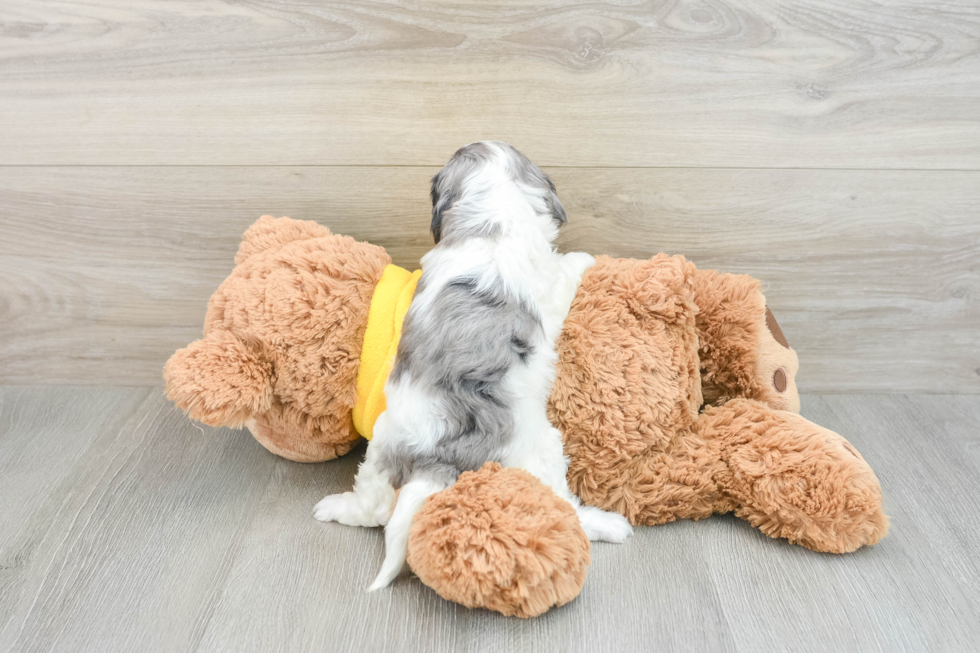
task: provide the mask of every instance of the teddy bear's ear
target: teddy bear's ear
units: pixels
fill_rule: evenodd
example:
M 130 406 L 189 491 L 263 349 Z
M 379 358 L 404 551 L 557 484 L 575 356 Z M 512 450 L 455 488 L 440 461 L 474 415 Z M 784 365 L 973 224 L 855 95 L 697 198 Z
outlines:
M 235 258 L 235 264 L 240 265 L 248 258 L 258 252 L 277 251 L 284 245 L 290 242 L 321 237 L 330 235 L 330 230 L 312 221 L 295 220 L 287 217 L 277 218 L 265 215 L 250 226 L 243 235 L 242 241 Z
M 168 398 L 194 419 L 211 426 L 241 427 L 252 414 L 268 410 L 272 401 L 273 372 L 271 363 L 260 359 L 252 350 L 228 331 L 213 331 L 207 336 L 174 353 L 165 365 L 163 372 Z

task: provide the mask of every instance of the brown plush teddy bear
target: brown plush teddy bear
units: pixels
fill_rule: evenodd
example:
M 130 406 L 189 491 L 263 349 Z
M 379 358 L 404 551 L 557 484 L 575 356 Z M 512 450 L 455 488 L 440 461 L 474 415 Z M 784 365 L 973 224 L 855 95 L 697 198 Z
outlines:
M 680 256 L 658 255 L 646 261 L 602 257 L 584 274 L 557 345 L 559 360 L 548 416 L 564 435 L 571 488 L 587 503 L 623 513 L 636 526 L 733 512 L 768 534 L 817 551 L 843 553 L 877 542 L 887 531 L 879 484 L 869 465 L 846 439 L 801 417 L 795 380 L 798 364 L 753 277 L 700 270 Z M 382 248 L 331 233 L 316 223 L 264 216 L 245 233 L 232 273 L 210 299 L 202 339 L 175 353 L 164 368 L 168 396 L 192 417 L 212 426 L 248 426 L 257 440 L 274 453 L 302 462 L 326 461 L 344 454 L 360 439 L 353 414 L 358 411 L 361 433 L 371 434 L 364 405 L 383 411 L 383 397 L 371 396 L 383 383 L 403 315 L 411 298 L 408 273 L 394 266 Z M 589 544 L 572 508 L 530 474 L 491 463 L 463 474 L 454 486 L 430 498 L 413 521 L 408 556 L 411 569 L 442 596 L 470 607 L 487 607 L 509 615 L 532 616 L 573 599 L 582 588 L 589 562 Z

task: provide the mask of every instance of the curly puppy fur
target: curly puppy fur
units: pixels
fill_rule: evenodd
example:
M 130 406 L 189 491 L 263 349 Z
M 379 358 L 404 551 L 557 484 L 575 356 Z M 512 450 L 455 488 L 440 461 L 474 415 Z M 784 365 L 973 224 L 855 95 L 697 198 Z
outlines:
M 164 367 L 167 396 L 195 419 L 212 426 L 249 427 L 255 437 L 272 452 L 299 462 L 330 460 L 349 451 L 358 439 L 350 414 L 356 401 L 356 379 L 367 316 L 375 287 L 390 259 L 383 248 L 333 234 L 314 222 L 264 216 L 246 231 L 235 259 L 236 267 L 210 299 L 204 325 L 204 338 L 175 353 Z
M 357 526 L 385 525 L 386 558 L 371 590 L 385 587 L 400 573 L 405 561 L 412 518 L 428 497 L 451 486 L 462 471 L 474 471 L 490 460 L 530 472 L 575 507 L 589 538 L 622 543 L 633 530 L 623 516 L 582 505 L 568 488 L 561 434 L 548 422 L 546 407 L 556 356 L 554 347 L 583 271 L 595 261 L 583 253 L 558 254 L 552 244 L 565 217 L 553 183 L 528 158 L 504 142 L 472 143 L 459 149 L 432 181 L 434 248 L 421 259 L 422 273 L 405 319 L 391 374 L 385 386 L 386 410 L 378 417 L 364 463 L 359 467 L 352 492 L 326 496 L 313 510 L 317 519 Z

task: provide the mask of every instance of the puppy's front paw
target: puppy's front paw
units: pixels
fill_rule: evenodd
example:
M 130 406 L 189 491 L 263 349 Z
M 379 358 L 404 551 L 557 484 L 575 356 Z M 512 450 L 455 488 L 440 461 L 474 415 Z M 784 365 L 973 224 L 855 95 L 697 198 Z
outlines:
M 582 506 L 578 512 L 582 527 L 590 541 L 602 541 L 614 543 L 623 543 L 632 533 L 632 528 L 627 519 L 621 514 L 605 511 L 595 507 Z
M 341 494 L 329 495 L 316 504 L 314 511 L 314 517 L 321 521 L 333 521 L 352 526 L 378 526 L 362 508 L 356 494 L 352 492 L 348 492 Z

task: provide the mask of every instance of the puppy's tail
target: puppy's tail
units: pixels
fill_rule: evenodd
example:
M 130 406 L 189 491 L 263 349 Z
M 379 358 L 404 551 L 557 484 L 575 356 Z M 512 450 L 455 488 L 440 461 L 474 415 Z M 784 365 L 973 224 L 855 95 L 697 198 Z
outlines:
M 428 497 L 446 488 L 446 486 L 424 477 L 416 477 L 403 486 L 399 492 L 395 508 L 385 528 L 385 536 L 386 556 L 379 574 L 368 590 L 370 592 L 387 586 L 397 577 L 406 562 L 409 533 L 413 518 Z

